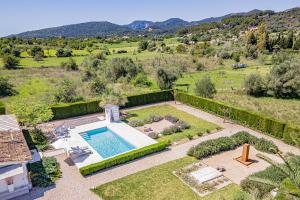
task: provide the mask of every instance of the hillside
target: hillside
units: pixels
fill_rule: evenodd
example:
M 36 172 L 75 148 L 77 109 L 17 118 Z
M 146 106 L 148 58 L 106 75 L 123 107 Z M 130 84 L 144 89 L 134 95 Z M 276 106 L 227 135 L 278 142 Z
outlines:
M 199 23 L 193 26 L 183 28 L 177 33 L 182 34 L 192 33 L 195 34 L 203 34 L 212 30 L 218 29 L 218 33 L 226 34 L 227 33 L 237 34 L 241 31 L 245 31 L 251 27 L 254 27 L 261 23 L 265 23 L 267 28 L 270 32 L 277 32 L 291 30 L 296 30 L 300 29 L 300 8 L 295 8 L 284 11 L 275 13 L 276 12 L 270 10 L 264 11 L 255 10 L 251 11 L 246 14 L 240 13 L 235 15 L 231 14 L 220 18 L 216 18 L 206 19 L 206 23 Z
M 197 21 L 188 22 L 179 18 L 171 18 L 167 20 L 161 22 L 157 22 L 142 20 L 137 20 L 127 25 L 121 25 L 115 24 L 108 22 L 91 22 L 75 24 L 49 28 L 25 32 L 18 34 L 12 35 L 14 36 L 24 38 L 30 38 L 37 37 L 35 38 L 58 37 L 62 36 L 67 37 L 90 37 L 103 36 L 126 35 L 149 34 L 173 34 L 180 29 L 183 28 L 210 22 L 219 22 L 224 19 L 233 16 L 245 16 L 250 15 L 254 13 L 259 13 L 263 11 L 257 10 L 253 10 L 249 12 L 237 13 L 233 13 L 226 15 L 218 17 L 213 17 L 204 19 Z

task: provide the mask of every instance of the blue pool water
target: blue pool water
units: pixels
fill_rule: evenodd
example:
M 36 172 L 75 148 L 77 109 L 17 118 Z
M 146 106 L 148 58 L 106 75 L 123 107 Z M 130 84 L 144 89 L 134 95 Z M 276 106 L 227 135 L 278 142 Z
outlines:
M 105 127 L 97 129 L 88 131 L 82 134 L 81 135 L 85 141 L 87 141 L 89 145 L 90 145 L 102 156 L 100 157 L 106 158 L 110 157 L 135 149 L 136 147 L 132 145 L 125 140 L 109 129 Z

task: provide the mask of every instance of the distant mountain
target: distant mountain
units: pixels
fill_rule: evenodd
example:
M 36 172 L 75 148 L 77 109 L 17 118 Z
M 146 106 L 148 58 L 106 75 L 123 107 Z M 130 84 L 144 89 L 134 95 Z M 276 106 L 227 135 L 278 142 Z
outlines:
M 194 25 L 197 25 L 205 23 L 219 22 L 226 18 L 228 18 L 234 16 L 245 16 L 249 15 L 256 14 L 263 12 L 264 12 L 264 11 L 256 9 L 252 10 L 248 12 L 232 13 L 222 16 L 218 17 L 212 17 L 203 19 L 199 21 L 195 21 L 191 22 L 193 26 Z
M 127 25 L 124 25 L 127 27 L 133 30 L 144 30 L 148 28 L 154 24 L 154 22 L 150 21 L 145 21 L 137 20 Z
M 114 35 L 125 34 L 130 32 L 133 31 L 129 28 L 108 22 L 86 22 L 88 23 L 83 23 L 61 26 L 57 27 L 49 28 L 33 31 L 24 32 L 16 35 L 18 37 L 29 38 L 38 37 L 36 38 L 54 37 L 58 37 L 62 36 L 69 37 L 92 37 L 97 36 Z
M 62 36 L 69 37 L 86 37 L 105 36 L 126 35 L 149 34 L 162 34 L 175 33 L 178 29 L 191 26 L 205 23 L 218 22 L 225 18 L 237 15 L 245 16 L 261 12 L 263 12 L 259 10 L 253 10 L 249 12 L 233 13 L 219 17 L 213 17 L 191 22 L 185 21 L 179 18 L 172 18 L 165 21 L 159 22 L 155 22 L 142 20 L 138 20 L 131 23 L 127 25 L 119 25 L 104 21 L 105 22 L 91 22 L 75 24 L 56 27 L 24 32 L 12 36 L 27 38 L 31 38 L 35 37 L 39 38 L 52 37 L 58 37 Z

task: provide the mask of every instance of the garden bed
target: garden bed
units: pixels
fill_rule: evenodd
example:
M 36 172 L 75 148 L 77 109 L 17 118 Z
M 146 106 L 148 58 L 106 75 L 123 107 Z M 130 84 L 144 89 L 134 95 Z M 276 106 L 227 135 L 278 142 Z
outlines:
M 157 139 L 160 141 L 164 141 L 169 140 L 173 143 L 174 142 L 179 142 L 183 140 L 187 140 L 192 139 L 196 137 L 202 136 L 206 134 L 211 133 L 216 130 L 221 128 L 212 123 L 205 121 L 187 113 L 179 110 L 172 106 L 168 105 L 162 105 L 160 106 L 154 106 L 146 108 L 136 110 L 132 110 L 128 112 L 129 117 L 126 119 L 129 124 L 134 121 L 138 121 L 142 122 L 136 126 L 140 126 L 145 125 L 144 120 L 149 118 L 149 116 L 154 114 L 160 116 L 164 117 L 169 116 L 175 117 L 184 122 L 188 124 L 190 127 L 179 132 L 167 135 L 163 135 Z

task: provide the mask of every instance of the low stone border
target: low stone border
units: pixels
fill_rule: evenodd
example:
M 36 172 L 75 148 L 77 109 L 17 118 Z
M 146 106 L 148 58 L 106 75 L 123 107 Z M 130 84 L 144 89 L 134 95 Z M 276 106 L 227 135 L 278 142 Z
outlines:
M 198 170 L 207 166 L 203 164 L 199 162 L 199 163 L 192 164 L 185 167 L 172 172 L 175 176 L 178 178 L 186 185 L 196 193 L 200 196 L 203 197 L 209 194 L 210 194 L 216 190 L 220 189 L 232 183 L 228 178 L 223 175 L 224 176 L 222 176 L 201 184 L 190 175 L 190 173 Z

